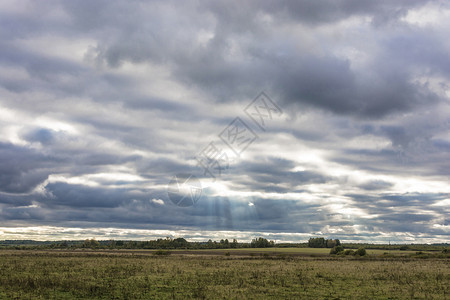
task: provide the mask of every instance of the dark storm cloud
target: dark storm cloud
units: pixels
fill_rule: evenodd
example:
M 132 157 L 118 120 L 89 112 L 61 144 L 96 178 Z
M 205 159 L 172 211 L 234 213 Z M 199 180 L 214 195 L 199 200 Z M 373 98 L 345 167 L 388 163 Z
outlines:
M 40 206 L 17 206 L 11 205 L 3 209 L 2 220 L 10 222 L 23 220 L 38 221 L 42 224 L 90 228 L 94 219 L 96 226 L 105 227 L 147 229 L 157 226 L 161 229 L 172 229 L 180 228 L 192 230 L 247 230 L 257 232 L 320 232 L 323 228 L 323 223 L 337 227 L 347 227 L 362 223 L 367 230 L 392 231 L 422 233 L 426 232 L 443 235 L 447 234 L 442 229 L 434 229 L 424 223 L 433 223 L 439 214 L 432 214 L 418 213 L 405 203 L 401 205 L 407 209 L 400 211 L 391 205 L 359 206 L 378 215 L 376 219 L 339 219 L 340 214 L 331 213 L 317 204 L 303 204 L 299 201 L 285 200 L 252 199 L 253 206 L 249 206 L 246 202 L 238 201 L 224 197 L 208 197 L 203 199 L 196 206 L 180 209 L 166 199 L 164 205 L 157 205 L 145 198 L 148 194 L 131 193 L 123 190 L 115 193 L 105 190 L 97 189 L 97 193 L 91 194 L 94 198 L 92 203 L 88 203 L 77 196 L 96 190 L 76 185 L 68 186 L 63 185 L 58 187 L 51 187 L 56 191 L 62 188 L 69 192 L 64 195 L 70 199 L 65 203 L 52 203 L 51 199 L 43 200 Z M 109 207 L 97 207 L 96 203 L 104 205 L 106 201 L 96 198 L 100 195 L 112 197 Z M 358 239 L 356 235 L 352 238 L 350 233 L 335 235 L 339 238 Z M 369 237 L 378 235 L 368 232 L 363 235 Z M 63 209 L 56 209 L 55 205 L 62 205 Z M 409 201 L 408 196 L 401 201 Z M 416 200 L 421 195 L 415 195 Z
M 75 153 L 72 156 L 70 152 L 66 153 L 52 153 L 48 151 L 44 153 L 32 148 L 15 146 L 10 144 L 0 143 L 0 192 L 15 193 L 28 193 L 46 180 L 50 174 L 63 173 L 68 170 L 74 175 L 98 171 L 100 166 L 116 164 L 117 163 L 125 163 L 129 161 L 134 161 L 137 157 L 129 156 L 121 157 L 93 152 L 89 153 Z M 45 146 L 50 146 L 54 141 L 54 137 L 50 130 L 40 129 L 27 135 L 30 141 L 39 143 Z
M 383 190 L 392 187 L 393 185 L 392 183 L 380 180 L 373 180 L 360 185 L 360 186 L 362 189 L 367 190 Z
M 29 81 L 30 86 L 25 86 L 19 91 L 29 91 L 38 88 L 45 88 L 57 91 L 60 89 L 64 89 L 65 85 L 54 86 L 50 87 L 50 82 L 59 81 L 59 76 L 64 75 L 78 76 L 82 75 L 84 68 L 77 64 L 66 60 L 37 53 L 30 49 L 23 49 L 14 45 L 13 41 L 3 40 L 0 43 L 2 46 L 0 49 L 0 64 L 8 66 L 19 66 L 25 69 L 31 77 L 35 79 L 35 81 Z
M 95 208 L 104 207 L 116 207 L 123 202 L 128 200 L 126 194 L 127 190 L 119 189 L 108 189 L 91 187 L 62 183 L 47 184 L 46 190 L 52 195 L 45 204 L 48 205 L 61 205 L 75 208 L 78 207 L 91 207 Z
M 243 179 L 235 178 L 232 182 L 238 184 L 242 188 L 257 191 L 284 193 L 295 191 L 298 192 L 302 192 L 294 187 L 309 184 L 323 184 L 331 181 L 332 177 L 322 174 L 318 172 L 309 170 L 299 171 L 292 171 L 296 166 L 296 162 L 275 157 L 256 157 L 255 162 L 244 162 L 238 165 L 234 166 L 230 173 L 245 174 L 247 178 Z
M 399 207 L 426 206 L 432 209 L 440 209 L 438 208 L 432 208 L 432 205 L 447 198 L 450 194 L 432 193 L 409 193 L 398 195 L 399 194 L 380 193 L 376 195 L 358 194 L 347 194 L 346 196 L 351 198 L 359 205 L 370 205 L 375 203 L 378 205 L 388 207 Z
M 101 149 L 96 148 L 92 145 L 88 151 L 82 151 L 76 146 L 81 142 L 80 138 L 71 136 L 63 131 L 58 131 L 42 128 L 27 128 L 22 130 L 22 137 L 33 145 L 37 143 L 45 147 L 43 152 L 46 154 L 47 159 L 41 159 L 41 162 L 49 161 L 55 164 L 51 167 L 56 174 L 57 166 L 62 168 L 58 170 L 62 172 L 65 170 L 64 165 L 68 166 L 73 175 L 77 175 L 89 172 L 94 172 L 98 171 L 100 166 L 119 164 L 124 164 L 130 162 L 134 162 L 142 158 L 138 155 L 121 154 L 113 153 L 108 153 Z M 27 151 L 28 147 L 22 147 L 20 151 Z M 42 154 L 41 152 L 30 148 L 29 151 L 34 151 L 37 153 Z M 109 126 L 105 131 L 111 130 Z M 113 129 L 116 135 L 118 131 Z
M 371 78 L 365 78 L 365 75 L 351 70 L 348 61 L 335 58 L 313 58 L 305 58 L 306 62 L 297 64 L 288 63 L 278 77 L 277 83 L 280 88 L 287 103 L 308 104 L 330 110 L 337 113 L 373 117 L 379 117 L 394 112 L 409 110 L 418 105 L 422 105 L 436 100 L 436 96 L 424 86 L 408 83 L 411 79 L 405 74 L 389 68 L 380 70 L 373 70 Z
M 426 68 L 425 73 L 430 74 L 441 74 L 447 76 L 450 74 L 450 62 L 448 58 L 448 52 L 449 48 L 445 41 L 440 34 L 434 31 L 422 30 L 409 30 L 401 34 L 395 35 L 390 39 L 385 42 L 385 58 L 391 61 L 395 61 L 394 65 L 399 66 L 408 63 L 414 62 L 413 67 L 421 67 Z
M 189 207 L 182 209 L 172 204 L 163 191 L 155 191 L 155 195 L 165 198 L 164 205 L 157 205 L 148 200 L 149 193 L 119 189 L 90 188 L 78 185 L 58 184 L 50 184 L 48 188 L 49 194 L 48 198 L 35 199 L 32 206 L 19 205 L 11 203 L 3 210 L 2 221 L 40 220 L 45 224 L 79 226 L 87 222 L 95 221 L 99 226 L 110 227 L 147 228 L 154 225 L 164 229 L 182 226 L 187 229 L 192 229 L 253 230 L 267 230 L 271 231 L 282 230 L 292 231 L 305 224 L 298 224 L 286 223 L 286 219 L 302 217 L 306 223 L 324 218 L 318 217 L 318 205 L 305 204 L 295 201 L 279 201 L 263 199 L 253 199 L 254 206 L 249 206 L 247 202 L 238 201 L 222 197 L 206 197 L 194 207 Z M 320 225 L 308 225 L 318 229 Z
M 271 84 L 276 91 L 287 103 L 308 104 L 338 113 L 363 116 L 378 117 L 394 112 L 409 110 L 418 105 L 423 105 L 433 101 L 437 101 L 438 97 L 425 86 L 417 83 L 412 83 L 409 69 L 414 66 L 423 65 L 430 66 L 427 60 L 435 56 L 428 46 L 430 42 L 436 45 L 435 52 L 441 51 L 437 57 L 442 57 L 442 50 L 446 54 L 445 46 L 438 36 L 429 37 L 422 40 L 412 40 L 416 33 L 407 33 L 411 38 L 407 53 L 415 53 L 411 55 L 404 55 L 405 51 L 399 44 L 407 44 L 399 39 L 403 32 L 398 36 L 394 34 L 383 52 L 379 55 L 370 53 L 373 63 L 369 65 L 370 71 L 352 69 L 350 59 L 340 58 L 333 54 L 332 46 L 325 45 L 325 54 L 320 55 L 302 54 L 290 47 L 280 48 L 263 46 L 259 47 L 258 41 L 253 45 L 248 46 L 248 59 L 252 60 L 252 64 L 246 66 L 246 70 L 238 70 L 232 75 L 222 71 L 226 69 L 227 61 L 216 60 L 213 65 L 208 64 L 208 69 L 203 68 L 202 73 L 205 78 L 220 77 L 221 81 L 226 83 L 225 77 L 240 78 L 258 82 L 263 85 Z M 370 8 L 384 6 L 365 3 L 369 8 L 356 9 L 348 14 L 356 13 L 369 14 L 376 13 Z M 393 3 L 393 7 L 400 6 L 403 13 L 407 11 L 407 7 Z M 197 64 L 191 65 L 186 68 L 197 70 Z M 207 81 L 204 85 L 212 86 L 213 82 Z M 348 7 L 354 8 L 359 6 L 350 4 Z M 275 37 L 271 37 L 274 43 L 278 41 Z M 442 66 L 433 65 L 433 70 Z M 334 5 L 327 5 L 325 11 Z M 301 12 L 312 13 L 307 9 Z M 284 53 L 281 57 L 278 52 Z M 434 61 L 443 61 L 438 58 Z M 221 72 L 221 77 L 216 73 Z M 291 9 L 285 11 L 296 11 Z M 212 77 L 207 75 L 213 73 Z
M 378 117 L 394 112 L 408 110 L 431 101 L 437 101 L 438 97 L 424 85 L 413 83 L 408 71 L 410 67 L 425 64 L 434 69 L 443 67 L 442 63 L 433 63 L 442 61 L 448 51 L 436 35 L 426 37 L 421 31 L 401 31 L 398 35 L 388 36 L 384 50 L 379 54 L 368 53 L 372 59 L 370 77 L 365 70 L 354 70 L 349 59 L 339 58 L 334 54 L 332 45 L 325 45 L 324 54 L 303 53 L 295 49 L 293 42 L 282 41 L 257 17 L 259 12 L 264 12 L 274 17 L 275 24 L 334 22 L 350 16 L 371 16 L 375 19 L 392 18 L 398 19 L 410 9 L 426 3 L 422 1 L 395 1 L 376 4 L 370 1 L 344 1 L 340 3 L 313 3 L 309 1 L 272 3 L 256 3 L 249 1 L 236 5 L 231 2 L 220 2 L 196 9 L 188 2 L 182 6 L 188 12 L 196 15 L 196 21 L 184 28 L 185 34 L 180 34 L 180 28 L 185 25 L 186 18 L 174 19 L 172 8 L 166 4 L 154 2 L 136 15 L 136 7 L 119 2 L 107 3 L 72 2 L 63 4 L 63 9 L 73 17 L 72 24 L 65 24 L 64 28 L 70 35 L 77 26 L 85 30 L 99 41 L 92 55 L 96 60 L 105 61 L 113 68 L 126 61 L 136 63 L 148 61 L 168 65 L 177 79 L 193 84 L 221 99 L 228 100 L 240 95 L 253 96 L 255 84 L 263 87 L 268 86 L 288 104 L 305 104 L 344 114 Z M 44 78 L 57 68 L 72 69 L 43 58 L 23 62 L 32 73 L 39 72 L 39 76 Z M 214 37 L 204 46 L 198 45 L 196 36 L 197 30 L 215 30 Z M 230 49 L 233 39 L 242 40 L 242 58 L 231 59 Z M 9 61 L 20 61 L 14 48 L 9 47 Z M 285 20 L 278 16 L 289 15 L 291 19 Z M 154 9 L 161 8 L 162 14 L 158 15 Z M 252 14 L 241 14 L 242 11 L 252 11 Z M 414 39 L 418 34 L 423 40 Z M 168 34 L 172 35 L 171 39 L 166 38 Z M 408 37 L 401 38 L 406 32 Z M 434 47 L 424 46 L 431 43 Z M 169 18 L 163 19 L 166 14 Z
M 46 197 L 45 195 L 41 194 L 33 194 L 25 195 L 21 194 L 5 193 L 1 193 L 0 196 L 0 203 L 5 204 L 8 206 L 15 207 L 23 207 L 31 205 L 33 201 L 37 201 L 40 202 L 45 201 Z
M 0 143 L 0 191 L 11 193 L 25 193 L 30 192 L 39 184 L 46 180 L 48 176 L 52 172 L 51 168 L 54 167 L 54 158 L 42 154 L 34 150 L 20 147 L 10 144 Z
M 395 1 L 376 4 L 370 1 L 344 1 L 340 3 L 313 3 L 309 1 L 272 3 L 257 3 L 244 1 L 238 5 L 231 2 L 216 3 L 194 10 L 188 2 L 182 6 L 189 12 L 196 15 L 196 20 L 185 31 L 185 36 L 180 35 L 179 28 L 184 25 L 185 18 L 163 20 L 150 9 L 146 12 L 154 18 L 147 27 L 135 21 L 145 17 L 141 13 L 131 22 L 132 7 L 116 3 L 106 6 L 97 3 L 95 8 L 100 14 L 95 16 L 85 12 L 93 10 L 90 3 L 78 2 L 67 4 L 65 9 L 74 16 L 75 25 L 81 26 L 107 34 L 113 28 L 118 32 L 111 38 L 100 37 L 96 50 L 91 54 L 99 61 L 106 61 L 109 66 L 116 67 L 126 60 L 135 63 L 149 61 L 170 66 L 173 70 L 173 75 L 179 80 L 196 85 L 220 99 L 226 100 L 241 96 L 253 96 L 253 85 L 268 86 L 288 104 L 305 104 L 348 115 L 379 117 L 390 113 L 407 110 L 440 99 L 425 85 L 413 82 L 409 71 L 411 67 L 425 65 L 434 69 L 443 69 L 443 64 L 430 63 L 430 59 L 436 62 L 442 61 L 447 51 L 437 35 L 424 35 L 422 31 L 401 29 L 399 33 L 387 33 L 387 42 L 379 53 L 367 53 L 373 62 L 367 66 L 371 71 L 370 76 L 365 69 L 357 70 L 351 67 L 351 60 L 334 55 L 332 44 L 325 44 L 322 55 L 301 52 L 295 49 L 295 41 L 281 41 L 257 16 L 260 11 L 273 16 L 275 24 L 305 23 L 311 25 L 333 22 L 352 16 L 369 16 L 378 24 L 404 16 L 412 8 L 424 5 L 425 1 Z M 204 46 L 197 44 L 196 30 L 211 30 L 215 18 L 216 24 L 213 38 Z M 230 51 L 234 40 L 241 40 L 242 57 L 235 59 Z M 172 15 L 172 11 L 160 3 L 154 5 L 162 8 L 163 14 Z M 121 10 L 120 16 L 112 18 L 109 11 Z M 169 41 L 166 34 L 174 35 Z M 252 10 L 251 14 L 239 13 Z M 292 17 L 287 20 L 281 17 L 286 16 Z M 427 47 L 430 43 L 436 47 Z M 349 37 L 348 44 L 353 42 Z
M 282 49 L 268 49 L 266 50 L 248 50 L 247 56 L 241 66 L 225 61 L 221 58 L 210 61 L 199 52 L 199 59 L 191 56 L 179 64 L 179 68 L 175 73 L 179 79 L 190 82 L 213 94 L 224 100 L 240 97 L 248 97 L 250 90 L 249 86 L 267 86 L 283 100 L 284 105 L 309 105 L 342 114 L 377 118 L 395 112 L 409 110 L 432 101 L 438 101 L 438 97 L 424 85 L 416 83 L 410 83 L 412 79 L 405 69 L 412 61 L 405 62 L 400 68 L 389 65 L 380 68 L 383 58 L 375 58 L 372 74 L 368 77 L 365 70 L 358 71 L 351 69 L 349 60 L 336 57 L 331 53 L 324 56 L 318 56 L 290 51 L 281 59 L 272 51 L 286 51 Z
M 432 224 L 448 225 L 445 219 L 448 213 L 448 209 L 436 205 L 441 201 L 448 198 L 449 194 L 424 194 L 416 193 L 399 195 L 382 193 L 373 196 L 361 195 L 346 195 L 354 200 L 356 206 L 366 211 L 371 215 L 377 215 L 377 218 L 372 219 L 366 223 L 386 230 L 394 228 L 398 231 L 411 232 L 435 232 L 435 234 L 445 234 L 445 230 L 439 229 L 440 230 L 432 229 Z
M 440 149 L 446 152 L 450 152 L 450 142 L 443 140 L 434 140 L 433 143 L 433 145 L 439 149 Z
M 139 173 L 145 176 L 149 176 L 152 178 L 156 179 L 160 178 L 166 174 L 174 174 L 183 173 L 188 174 L 193 172 L 193 168 L 187 164 L 183 161 L 176 161 L 171 159 L 159 158 L 152 160 L 145 159 L 140 159 L 137 163 L 137 169 Z M 163 177 L 162 180 L 168 180 Z
M 298 1 L 287 0 L 275 2 L 269 1 L 265 1 L 264 10 L 271 13 L 275 12 L 275 14 L 281 17 L 287 16 L 298 22 L 303 22 L 313 26 L 322 23 L 332 23 L 354 16 L 366 16 L 371 17 L 373 22 L 381 25 L 398 19 L 406 14 L 408 10 L 415 7 L 424 5 L 426 1 L 415 0 L 415 1 L 402 0 L 394 1 L 380 1 L 376 2 L 368 0 L 320 1 Z
M 448 154 L 440 149 L 438 145 L 432 141 L 426 140 L 417 140 L 413 139 L 414 143 L 409 145 L 405 148 L 399 147 L 388 149 L 381 149 L 377 150 L 373 149 L 347 149 L 337 152 L 333 160 L 340 163 L 353 166 L 361 170 L 366 170 L 380 174 L 396 173 L 404 175 L 411 174 L 412 170 L 416 175 L 427 176 L 449 176 L 449 163 L 447 158 Z M 395 137 L 395 143 L 407 143 L 404 137 L 400 135 Z M 403 144 L 395 144 L 401 146 Z
M 54 139 L 54 135 L 55 133 L 51 130 L 40 128 L 42 129 L 34 129 L 33 131 L 29 132 L 24 136 L 28 141 L 33 142 L 38 142 L 42 144 L 43 145 L 48 145 L 52 143 Z

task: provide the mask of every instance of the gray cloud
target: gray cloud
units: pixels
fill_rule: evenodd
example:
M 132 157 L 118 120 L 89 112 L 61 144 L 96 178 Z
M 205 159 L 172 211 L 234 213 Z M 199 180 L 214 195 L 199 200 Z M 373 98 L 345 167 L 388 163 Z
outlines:
M 392 187 L 393 185 L 392 183 L 380 180 L 372 180 L 361 185 L 359 186 L 363 189 L 368 190 L 381 190 Z
M 286 240 L 295 233 L 306 239 L 308 235 L 320 233 L 351 240 L 375 239 L 382 242 L 390 235 L 406 241 L 411 235 L 426 241 L 441 240 L 449 234 L 447 213 L 450 152 L 449 60 L 448 21 L 439 13 L 450 9 L 445 1 L 347 1 L 248 1 L 180 2 L 67 1 L 3 3 L 0 12 L 0 226 L 56 226 L 102 232 L 104 228 L 182 230 L 187 237 L 197 233 L 206 239 L 211 230 L 258 233 Z M 194 157 L 212 141 L 219 141 L 218 134 L 238 115 L 258 133 L 258 138 L 216 182 L 209 182 Z M 204 196 L 195 206 L 181 209 L 168 200 L 165 186 L 176 173 L 195 173 L 204 183 Z M 261 90 L 265 90 L 283 109 L 284 116 L 270 121 L 264 134 L 241 111 Z M 130 231 L 130 237 L 141 235 Z
M 0 159 L 1 163 L 0 178 L 0 189 L 5 192 L 10 193 L 25 193 L 29 192 L 39 184 L 46 180 L 51 171 L 52 163 L 52 158 L 32 150 L 22 148 L 9 144 L 0 143 Z

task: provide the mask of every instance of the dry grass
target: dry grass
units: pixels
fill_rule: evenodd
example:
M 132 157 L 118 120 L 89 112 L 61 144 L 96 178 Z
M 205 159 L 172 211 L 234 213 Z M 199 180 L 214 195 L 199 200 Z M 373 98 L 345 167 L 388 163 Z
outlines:
M 194 298 L 201 299 L 237 299 L 247 298 L 254 299 L 269 298 L 282 299 L 291 298 L 340 299 L 450 299 L 450 259 L 426 259 L 392 258 L 388 260 L 353 259 L 324 257 L 316 258 L 289 257 L 285 258 L 269 257 L 198 256 L 172 255 L 168 256 L 96 253 L 36 252 L 7 251 L 0 254 L 0 299 L 151 299 L 155 298 L 174 299 Z

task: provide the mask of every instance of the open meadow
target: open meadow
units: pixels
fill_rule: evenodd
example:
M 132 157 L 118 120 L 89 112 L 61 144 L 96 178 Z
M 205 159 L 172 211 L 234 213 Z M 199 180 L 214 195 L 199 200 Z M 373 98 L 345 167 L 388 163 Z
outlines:
M 403 255 L 371 255 L 364 257 L 340 257 L 326 255 L 318 251 L 317 255 L 292 255 L 282 251 L 269 251 L 261 249 L 251 249 L 244 251 L 107 251 L 67 251 L 63 250 L 47 251 L 0 250 L 0 299 L 182 299 L 186 298 L 207 299 L 292 299 L 296 298 L 333 299 L 450 299 L 450 260 L 446 258 L 420 258 Z M 305 249 L 311 252 L 315 249 Z

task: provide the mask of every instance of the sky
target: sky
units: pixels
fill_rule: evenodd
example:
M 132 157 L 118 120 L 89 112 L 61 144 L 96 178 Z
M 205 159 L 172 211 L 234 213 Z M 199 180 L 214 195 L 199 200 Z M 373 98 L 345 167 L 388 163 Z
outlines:
M 90 238 L 143 240 L 168 237 L 183 237 L 194 242 L 226 238 L 247 241 L 259 236 L 280 242 L 304 242 L 310 237 L 338 238 L 348 242 L 442 243 L 450 241 L 450 2 L 444 1 L 404 0 L 276 1 L 16 1 L 0 0 L 0 239 L 70 240 Z M 171 195 L 190 195 L 195 205 L 178 205 Z

